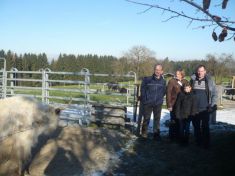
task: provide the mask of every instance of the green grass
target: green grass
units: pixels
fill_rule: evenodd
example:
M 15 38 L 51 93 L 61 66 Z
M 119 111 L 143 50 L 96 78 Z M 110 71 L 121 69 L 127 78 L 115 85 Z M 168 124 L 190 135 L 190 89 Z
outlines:
M 94 92 L 90 94 L 90 100 L 98 103 L 111 104 L 126 104 L 127 101 L 126 94 L 114 95 L 112 94 L 119 93 L 111 90 L 108 90 L 107 86 L 103 86 L 102 84 L 98 85 L 96 84 L 92 84 L 89 86 L 90 90 L 93 90 Z M 75 90 L 79 90 L 83 91 L 84 89 L 84 85 L 69 85 L 63 86 L 54 86 L 49 88 L 54 88 L 61 89 L 61 90 L 49 90 L 49 96 L 64 97 L 68 99 L 66 100 L 62 100 L 54 98 L 50 98 L 50 102 L 63 103 L 68 103 L 70 98 L 85 98 L 85 94 L 82 92 L 75 92 Z M 16 94 L 24 94 L 28 95 L 41 96 L 42 94 L 42 90 L 24 90 L 20 89 L 13 92 Z M 133 104 L 133 96 L 130 96 L 129 100 L 129 104 Z M 62 89 L 71 89 L 70 91 L 66 91 L 62 90 Z M 76 103 L 80 103 L 74 100 L 71 102 Z M 102 90 L 102 93 L 98 92 L 96 92 L 98 90 Z M 128 82 L 124 82 L 121 84 L 128 84 Z

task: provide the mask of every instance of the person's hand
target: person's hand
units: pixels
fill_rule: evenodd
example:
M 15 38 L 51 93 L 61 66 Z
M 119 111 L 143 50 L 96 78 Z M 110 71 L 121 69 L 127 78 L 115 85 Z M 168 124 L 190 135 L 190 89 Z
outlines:
M 209 105 L 207 109 L 209 111 L 207 112 L 212 112 L 217 110 L 217 105 L 216 104 L 213 106 Z
M 210 106 L 212 105 L 208 105 L 207 110 L 210 114 L 213 110 L 214 109 Z
M 213 110 L 216 111 L 217 109 L 217 107 L 216 103 L 213 107 Z
M 170 111 L 172 111 L 172 107 L 171 107 L 167 109 Z

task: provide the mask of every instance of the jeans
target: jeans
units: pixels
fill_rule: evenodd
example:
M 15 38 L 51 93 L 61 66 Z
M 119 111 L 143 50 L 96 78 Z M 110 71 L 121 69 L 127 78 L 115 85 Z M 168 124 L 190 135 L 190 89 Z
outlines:
M 192 123 L 194 127 L 194 133 L 195 139 L 197 144 L 200 145 L 202 144 L 204 147 L 208 147 L 210 144 L 210 136 L 209 121 L 210 113 L 207 111 L 203 111 L 195 115 L 192 120 Z
M 179 137 L 179 119 L 176 118 L 175 113 L 171 111 L 170 114 L 170 119 L 169 134 L 169 138 L 172 140 L 177 140 Z
M 190 117 L 186 119 L 180 119 L 179 122 L 179 133 L 181 142 L 188 142 L 189 138 L 190 130 L 190 123 L 191 119 Z
M 160 121 L 162 106 L 162 104 L 158 105 L 150 105 L 146 104 L 148 105 L 144 105 L 144 111 L 143 115 L 144 113 L 144 118 L 142 128 L 142 134 L 147 134 L 148 128 L 148 127 L 150 120 L 152 112 L 153 112 L 154 117 L 153 120 L 153 133 L 159 133 L 160 131 Z

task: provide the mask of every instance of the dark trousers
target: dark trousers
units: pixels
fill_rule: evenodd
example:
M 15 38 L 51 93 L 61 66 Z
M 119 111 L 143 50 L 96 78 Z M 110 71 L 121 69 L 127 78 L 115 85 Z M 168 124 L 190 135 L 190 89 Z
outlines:
M 174 112 L 171 111 L 170 114 L 170 118 L 169 133 L 169 137 L 171 140 L 175 140 L 179 138 L 179 121 L 176 117 Z
M 142 134 L 145 134 L 146 136 L 148 129 L 148 127 L 150 120 L 152 112 L 153 112 L 154 117 L 153 122 L 153 132 L 156 133 L 160 133 L 160 121 L 162 106 L 161 104 L 159 105 L 144 105 L 143 107 L 144 112 L 143 115 L 144 113 L 144 118 L 142 128 Z
M 197 144 L 200 145 L 202 144 L 204 147 L 208 147 L 210 143 L 210 136 L 209 123 L 209 119 L 210 115 L 208 111 L 203 111 L 194 116 L 192 122 L 192 123 L 194 127 L 194 133 L 195 139 Z
M 180 119 L 179 122 L 179 131 L 180 141 L 182 142 L 186 142 L 186 144 L 189 140 L 190 128 L 190 121 L 191 121 L 190 117 L 186 119 Z

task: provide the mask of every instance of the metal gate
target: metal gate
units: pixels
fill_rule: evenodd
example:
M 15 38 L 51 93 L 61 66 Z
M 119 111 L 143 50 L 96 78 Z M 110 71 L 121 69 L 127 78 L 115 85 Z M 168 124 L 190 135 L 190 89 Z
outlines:
M 0 94 L 1 98 L 3 98 L 17 95 L 26 96 L 32 96 L 40 100 L 45 103 L 50 104 L 68 107 L 66 104 L 70 104 L 70 110 L 67 109 L 68 113 L 62 115 L 69 120 L 79 120 L 83 119 L 87 117 L 91 114 L 91 105 L 94 103 L 103 103 L 116 104 L 128 106 L 134 106 L 136 99 L 136 74 L 131 71 L 125 75 L 107 74 L 102 74 L 90 73 L 88 69 L 84 68 L 79 72 L 54 72 L 47 68 L 36 71 L 19 71 L 15 68 L 13 68 L 9 71 L 6 71 L 6 63 L 5 59 L 1 58 L 1 61 L 3 61 L 3 66 L 0 72 Z M 130 78 L 131 81 L 124 83 L 118 83 L 121 90 L 125 88 L 126 92 L 121 92 L 114 90 L 110 90 L 108 87 L 109 83 L 101 82 L 103 83 L 92 82 L 90 80 L 95 77 L 107 77 L 107 79 L 117 77 L 121 77 Z M 104 102 L 101 102 L 100 99 L 104 96 L 109 99 Z
M 126 101 L 120 103 L 123 105 L 132 105 L 134 96 L 136 93 L 136 75 L 133 71 L 125 75 L 105 74 L 94 74 L 90 73 L 88 69 L 84 68 L 79 72 L 54 72 L 47 68 L 45 69 L 41 69 L 38 71 L 19 71 L 15 68 L 12 68 L 10 71 L 0 70 L 1 79 L 1 83 L 2 97 L 8 97 L 17 95 L 28 96 L 32 96 L 38 98 L 40 98 L 42 102 L 49 104 L 51 103 L 71 101 L 76 102 L 76 104 L 85 104 L 98 102 L 93 98 L 92 100 L 91 95 L 101 96 L 103 95 L 121 97 L 125 97 Z M 117 82 L 115 83 L 105 83 L 107 82 L 99 83 L 90 81 L 92 77 L 120 77 L 131 78 L 134 80 L 124 83 Z M 119 87 L 113 90 L 108 86 L 117 86 Z M 112 103 L 109 99 L 107 103 Z M 55 101 L 60 100 L 62 101 Z
M 218 90 L 219 100 L 219 105 L 220 105 L 226 108 L 234 108 L 235 106 L 235 89 L 232 84 L 224 84 L 224 82 L 221 86 L 217 86 Z

